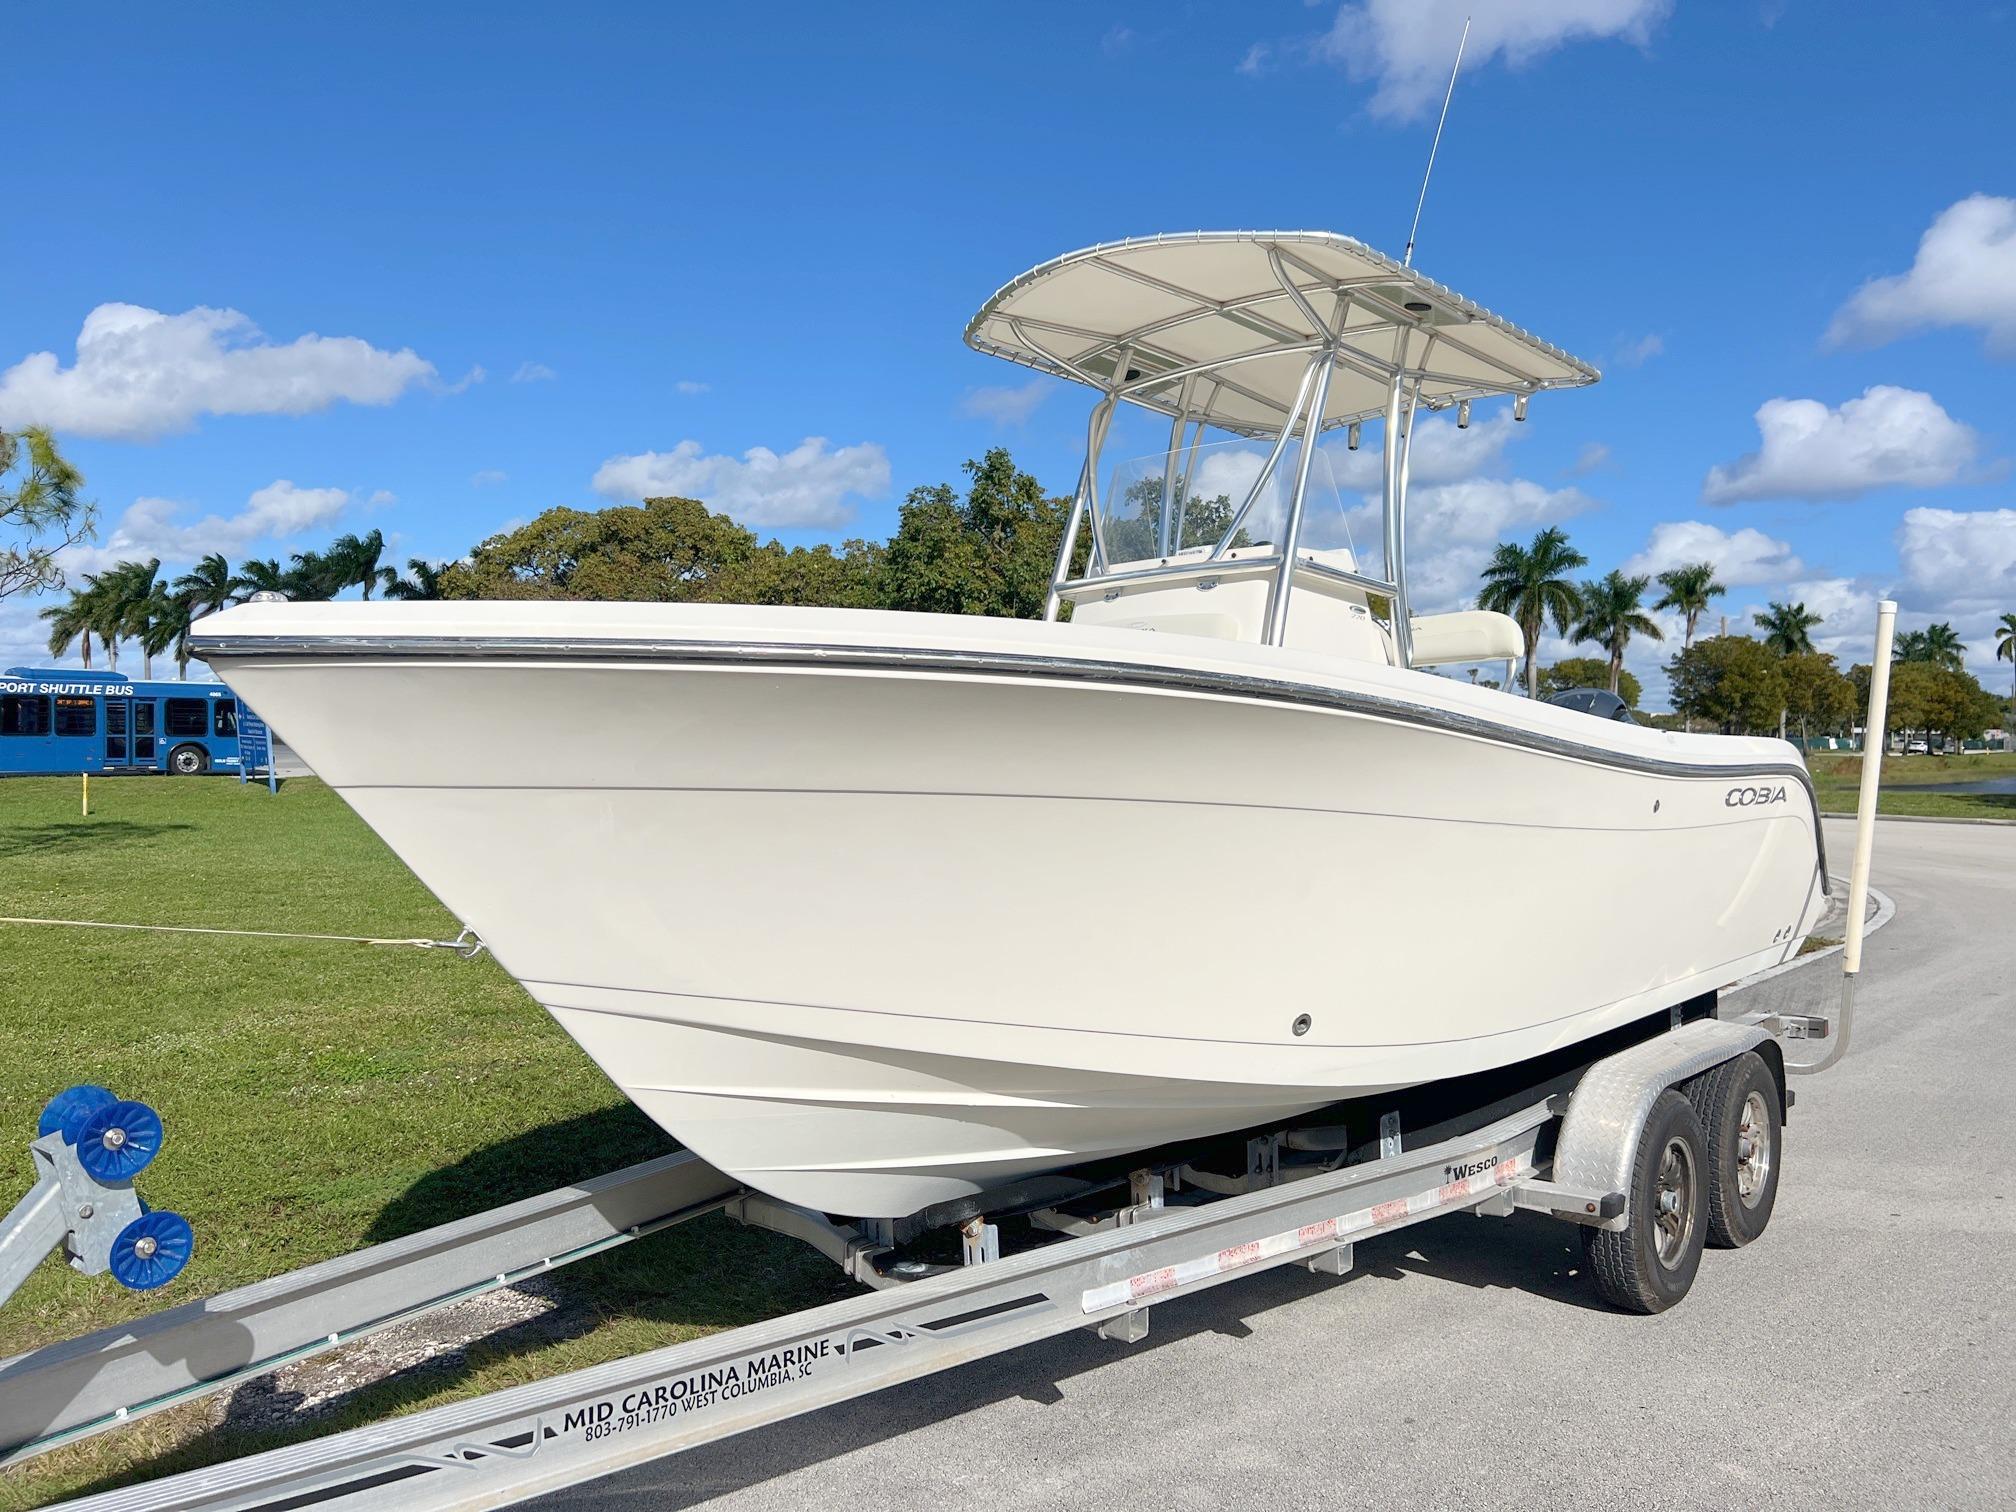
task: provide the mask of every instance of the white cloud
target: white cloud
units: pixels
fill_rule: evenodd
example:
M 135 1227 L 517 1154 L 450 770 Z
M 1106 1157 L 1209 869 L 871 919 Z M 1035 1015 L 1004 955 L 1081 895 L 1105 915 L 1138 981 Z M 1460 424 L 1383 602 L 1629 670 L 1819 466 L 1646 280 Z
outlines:
M 1573 476 L 1585 476 L 1608 467 L 1611 463 L 1612 455 L 1611 449 L 1604 443 L 1593 441 L 1584 444 L 1575 461 L 1567 470 Z
M 508 475 L 503 469 L 481 469 L 470 476 L 470 485 L 477 488 L 499 485 L 508 480 Z
M 687 396 L 694 396 L 707 393 L 711 390 L 711 384 L 701 381 L 687 379 L 677 381 L 674 386 L 677 393 Z
M 1249 77 L 1257 77 L 1266 71 L 1271 61 L 1273 50 L 1270 44 L 1263 42 L 1256 42 L 1250 46 L 1235 70 L 1239 74 Z
M 1473 604 L 1480 585 L 1480 576 L 1499 540 L 1559 522 L 1597 507 L 1597 501 L 1575 488 L 1552 490 L 1527 479 L 1471 478 L 1424 486 L 1410 486 L 1407 513 L 1407 576 L 1413 610 L 1417 613 L 1440 612 Z M 1367 498 L 1347 512 L 1362 564 L 1376 565 L 1381 528 L 1380 506 L 1376 498 Z
M 596 472 L 591 485 L 604 496 L 627 501 L 656 496 L 692 496 L 748 525 L 779 527 L 829 527 L 845 523 L 853 514 L 848 495 L 875 496 L 888 488 L 891 468 L 882 446 L 871 442 L 833 449 L 824 437 L 809 437 L 783 455 L 762 446 L 751 448 L 739 458 L 704 453 L 698 440 L 682 440 L 670 451 L 610 457 Z
M 1628 341 L 1618 348 L 1611 360 L 1613 366 L 1623 368 L 1638 368 L 1665 352 L 1663 337 L 1656 333 L 1650 333 L 1634 341 Z
M 1472 70 L 1500 57 L 1510 67 L 1520 67 L 1571 41 L 1615 38 L 1643 46 L 1671 8 L 1671 0 L 1520 0 L 1479 6 L 1475 0 L 1358 0 L 1341 8 L 1330 30 L 1317 44 L 1318 55 L 1343 64 L 1354 79 L 1377 81 L 1370 109 L 1375 116 L 1402 121 L 1428 114 L 1441 100 L 1466 16 L 1472 23 L 1463 66 Z
M 528 360 L 521 363 L 512 375 L 510 381 L 514 383 L 527 383 L 553 380 L 558 376 L 555 370 L 542 363 Z
M 70 572 L 94 572 L 119 561 L 158 557 L 168 563 L 190 563 L 215 550 L 234 555 L 255 541 L 287 539 L 334 520 L 354 500 L 351 491 L 339 488 L 304 488 L 282 478 L 250 494 L 245 508 L 230 516 L 209 515 L 187 524 L 181 518 L 185 506 L 166 498 L 142 497 L 128 507 L 102 543 L 68 548 L 62 555 L 63 566 Z
M 1760 449 L 1724 466 L 1710 468 L 1701 496 L 1709 504 L 1727 504 L 1749 499 L 1850 499 L 1876 488 L 1893 485 L 1936 486 L 1960 481 L 1971 471 L 1979 450 L 1979 437 L 1970 427 L 1950 417 L 1928 393 L 1880 384 L 1833 410 L 1817 400 L 1774 398 L 1759 407 L 1755 416 L 1761 436 Z
M 54 352 L 34 352 L 0 374 L 0 425 L 45 424 L 72 435 L 133 440 L 188 428 L 200 415 L 306 414 L 340 402 L 383 405 L 436 376 L 434 367 L 411 350 L 383 351 L 358 338 L 304 335 L 287 344 L 272 344 L 240 311 L 198 307 L 174 316 L 131 304 L 106 303 L 87 314 L 77 339 L 74 365 L 63 367 Z
M 1864 579 L 1840 577 L 1792 581 L 1780 598 L 1785 602 L 1804 604 L 1808 611 L 1821 616 L 1821 623 L 1811 631 L 1816 650 L 1837 656 L 1844 670 L 1855 661 L 1867 661 L 1872 653 L 1878 596 L 1877 588 Z M 1755 605 L 1745 609 L 1739 622 L 1732 615 L 1732 628 L 1755 634 L 1752 615 L 1767 606 Z
M 1988 351 L 1998 356 L 2016 356 L 2016 199 L 1976 193 L 1940 212 L 1922 237 L 1912 267 L 1904 274 L 1874 279 L 1864 284 L 1835 315 L 1826 338 L 1832 345 L 1878 345 L 1916 331 L 1939 327 L 1977 328 L 1984 332 Z
M 1645 549 L 1624 563 L 1622 570 L 1629 575 L 1654 575 L 1681 565 L 1707 561 L 1715 564 L 1718 579 L 1727 587 L 1783 582 L 1806 570 L 1789 544 L 1748 526 L 1730 533 L 1700 521 L 1663 522 L 1655 526 Z
M 435 384 L 436 391 L 448 395 L 459 395 L 473 386 L 485 382 L 488 376 L 487 372 L 480 364 L 472 366 L 462 378 L 451 384 Z
M 1905 580 L 1918 606 L 1936 612 L 1943 606 L 1987 603 L 2016 604 L 2016 509 L 2005 508 L 1970 512 L 1920 507 L 1906 511 L 1896 533 L 1896 545 Z
M 1102 38 L 1101 46 L 1102 52 L 1109 56 L 1116 56 L 1129 50 L 1137 40 L 1137 34 L 1129 27 L 1115 23 Z
M 960 412 L 965 415 L 989 420 L 1001 425 L 1018 425 L 1026 422 L 1056 387 L 1049 380 L 1039 377 L 1023 385 L 979 387 L 969 391 L 960 402 Z

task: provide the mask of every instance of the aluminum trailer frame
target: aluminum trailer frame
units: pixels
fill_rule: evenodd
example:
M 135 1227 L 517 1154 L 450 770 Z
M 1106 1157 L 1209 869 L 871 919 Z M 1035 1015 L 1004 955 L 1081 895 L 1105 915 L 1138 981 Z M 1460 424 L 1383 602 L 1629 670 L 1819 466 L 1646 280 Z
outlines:
M 705 1204 L 808 1240 L 877 1288 L 867 1294 L 520 1387 L 76 1502 L 93 1512 L 332 1507 L 437 1509 L 503 1506 L 1082 1327 L 1123 1342 L 1145 1338 L 1151 1307 L 1289 1263 L 1334 1276 L 1350 1271 L 1356 1241 L 1458 1211 L 1505 1217 L 1522 1208 L 1614 1232 L 1633 1221 L 1626 1188 L 1553 1178 L 1630 1171 L 1647 1108 L 1666 1090 L 1751 1049 L 1776 1064 L 1775 1044 L 1758 1025 L 1708 1018 L 1679 1025 L 1589 1065 L 1570 1094 L 1545 1096 L 1472 1132 L 1405 1150 L 1396 1120 L 1381 1120 L 1379 1158 L 1338 1167 L 1278 1165 L 1250 1158 L 1246 1177 L 1209 1178 L 1185 1165 L 1135 1174 L 1126 1207 L 1082 1224 L 1083 1233 L 1000 1258 L 984 1218 L 965 1225 L 968 1264 L 914 1268 L 912 1281 L 874 1238 L 753 1194 Z M 1250 1189 L 1187 1206 L 1170 1205 L 1165 1174 L 1192 1199 L 1213 1183 Z M 1310 1148 L 1291 1132 L 1250 1142 L 1263 1149 Z M 1064 1229 L 1076 1220 L 1039 1212 L 1037 1222 Z

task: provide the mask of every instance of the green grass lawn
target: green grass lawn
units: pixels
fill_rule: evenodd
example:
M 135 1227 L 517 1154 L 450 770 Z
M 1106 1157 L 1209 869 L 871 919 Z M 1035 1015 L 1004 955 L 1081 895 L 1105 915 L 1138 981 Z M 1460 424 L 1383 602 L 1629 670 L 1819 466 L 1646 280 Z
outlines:
M 45 1099 L 71 1082 L 98 1081 L 160 1110 L 168 1143 L 138 1185 L 153 1206 L 181 1211 L 196 1226 L 196 1258 L 166 1291 L 139 1295 L 48 1261 L 0 1313 L 1 1357 L 388 1239 L 672 1149 L 494 961 L 397 948 L 0 925 L 0 1131 L 19 1155 L 0 1165 L 0 1207 L 11 1206 L 30 1185 L 25 1147 Z M 75 778 L 0 781 L 0 915 L 448 939 L 458 924 L 321 782 L 297 778 L 275 795 L 224 778 L 94 780 L 91 817 L 80 817 Z M 717 1216 L 649 1237 L 555 1274 L 555 1291 L 581 1318 L 564 1341 L 505 1335 L 363 1393 L 317 1432 L 561 1372 L 830 1298 L 846 1289 L 831 1266 L 802 1245 L 736 1228 Z M 15 1509 L 272 1446 L 275 1435 L 207 1431 L 200 1403 L 51 1453 L 0 1474 L 0 1508 Z
M 2016 775 L 2016 752 L 1951 756 L 1885 756 L 1877 813 L 1885 815 L 2016 819 L 2016 794 L 1960 794 L 1911 791 L 1921 785 L 1975 781 Z M 1859 753 L 1812 752 L 1807 759 L 1823 812 L 1852 813 L 1857 808 L 1862 757 Z

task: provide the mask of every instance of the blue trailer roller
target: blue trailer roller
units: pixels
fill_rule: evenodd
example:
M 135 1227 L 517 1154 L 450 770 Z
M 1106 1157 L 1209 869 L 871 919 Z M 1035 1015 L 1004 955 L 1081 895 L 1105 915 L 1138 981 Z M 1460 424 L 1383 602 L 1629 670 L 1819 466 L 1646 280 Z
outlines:
M 180 1273 L 193 1254 L 193 1229 L 187 1220 L 177 1213 L 153 1210 L 133 1220 L 119 1233 L 110 1250 L 110 1268 L 116 1281 L 131 1290 L 149 1290 L 165 1285 Z
M 164 1130 L 160 1116 L 148 1105 L 133 1101 L 114 1101 L 91 1114 L 84 1122 L 76 1138 L 77 1158 L 91 1176 L 102 1182 L 130 1180 L 152 1161 L 163 1144 Z

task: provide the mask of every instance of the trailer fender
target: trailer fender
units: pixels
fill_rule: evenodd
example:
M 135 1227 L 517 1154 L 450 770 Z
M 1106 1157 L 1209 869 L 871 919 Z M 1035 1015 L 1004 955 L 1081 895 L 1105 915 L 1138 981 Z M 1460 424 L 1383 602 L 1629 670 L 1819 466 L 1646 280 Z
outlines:
M 1740 1053 L 1775 1043 L 1761 1028 L 1717 1020 L 1697 1020 L 1596 1062 L 1583 1074 L 1573 1093 L 1559 1133 L 1553 1161 L 1553 1181 L 1571 1188 L 1627 1194 L 1624 1210 L 1598 1227 L 1621 1231 L 1630 1221 L 1628 1194 L 1640 1134 L 1655 1102 L 1664 1091 Z

